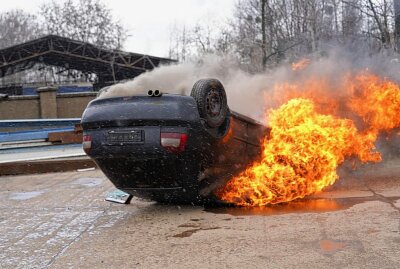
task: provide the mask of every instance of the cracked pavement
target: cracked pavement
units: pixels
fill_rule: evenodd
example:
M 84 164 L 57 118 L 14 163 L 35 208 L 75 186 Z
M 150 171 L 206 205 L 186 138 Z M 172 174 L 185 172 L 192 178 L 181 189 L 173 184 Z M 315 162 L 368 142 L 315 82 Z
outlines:
M 0 177 L 0 268 L 225 268 L 372 268 L 400 268 L 400 159 L 393 160 L 353 171 L 341 169 L 339 182 L 324 191 L 311 197 L 284 205 L 277 205 L 265 208 L 211 208 L 163 205 L 133 198 L 131 205 L 122 205 L 105 202 L 104 197 L 114 187 L 100 171 L 57 173 L 35 175 Z

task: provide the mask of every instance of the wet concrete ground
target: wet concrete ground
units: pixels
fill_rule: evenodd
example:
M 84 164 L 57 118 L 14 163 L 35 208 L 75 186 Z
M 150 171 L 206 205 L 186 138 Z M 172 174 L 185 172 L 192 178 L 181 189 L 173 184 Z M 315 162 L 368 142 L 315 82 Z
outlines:
M 136 199 L 129 205 L 112 204 L 103 200 L 105 196 L 113 187 L 100 171 L 57 173 L 27 176 L 0 177 L 0 268 L 400 268 L 400 160 L 394 160 L 356 172 L 342 172 L 342 177 L 337 184 L 326 191 L 309 198 L 284 205 L 279 205 L 263 208 L 209 208 L 186 206 L 167 206 Z

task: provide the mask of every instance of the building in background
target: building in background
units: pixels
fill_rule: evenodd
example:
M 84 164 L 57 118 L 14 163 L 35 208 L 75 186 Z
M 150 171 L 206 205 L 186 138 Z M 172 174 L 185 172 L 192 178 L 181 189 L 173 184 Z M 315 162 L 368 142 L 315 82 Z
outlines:
M 0 94 L 17 95 L 36 95 L 36 89 L 48 85 L 57 85 L 59 93 L 67 93 L 89 91 L 96 91 L 105 86 L 133 78 L 162 64 L 174 63 L 174 60 L 123 51 L 106 49 L 87 43 L 53 35 L 47 36 L 0 50 Z
M 96 91 L 106 86 L 133 78 L 160 65 L 173 63 L 175 60 L 116 50 L 109 50 L 91 44 L 53 35 L 49 35 L 44 37 L 0 50 L 0 120 L 28 119 L 80 118 L 88 102 L 96 97 Z

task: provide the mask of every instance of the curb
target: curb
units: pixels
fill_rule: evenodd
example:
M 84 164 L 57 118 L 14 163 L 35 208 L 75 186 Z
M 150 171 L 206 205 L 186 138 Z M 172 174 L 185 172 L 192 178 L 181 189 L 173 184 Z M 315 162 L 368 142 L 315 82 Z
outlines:
M 24 161 L 9 163 L 0 164 L 0 176 L 13 175 L 19 175 L 34 174 L 43 173 L 60 172 L 73 171 L 73 170 L 89 168 L 93 167 L 97 167 L 94 161 L 87 157 L 81 157 L 83 158 L 63 159 L 42 160 L 36 161 Z

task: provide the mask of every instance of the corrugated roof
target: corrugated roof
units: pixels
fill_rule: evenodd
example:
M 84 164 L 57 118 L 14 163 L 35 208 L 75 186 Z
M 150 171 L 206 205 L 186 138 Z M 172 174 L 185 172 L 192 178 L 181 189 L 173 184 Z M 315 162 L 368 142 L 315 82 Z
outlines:
M 62 67 L 66 70 L 78 70 L 84 73 L 93 73 L 97 75 L 99 82 L 116 81 L 132 78 L 146 71 L 153 69 L 161 64 L 167 64 L 175 62 L 175 60 L 135 53 L 105 49 L 95 45 L 67 38 L 54 35 L 49 35 L 44 37 L 6 48 L 0 50 L 0 77 L 4 77 L 12 74 L 32 68 L 37 63 L 42 63 L 49 65 Z

